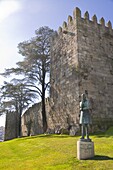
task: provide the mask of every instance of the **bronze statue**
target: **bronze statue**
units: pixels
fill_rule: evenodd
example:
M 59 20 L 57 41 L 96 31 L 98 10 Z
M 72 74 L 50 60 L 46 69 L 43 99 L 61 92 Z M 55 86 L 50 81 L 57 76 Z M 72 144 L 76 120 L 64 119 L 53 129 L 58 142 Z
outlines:
M 88 128 L 89 124 L 90 124 L 92 123 L 91 118 L 91 106 L 90 102 L 88 98 L 88 93 L 86 90 L 85 93 L 81 95 L 80 110 L 80 117 L 81 131 L 81 136 L 83 137 L 79 138 L 84 141 L 84 140 L 87 141 L 91 141 L 91 139 L 89 137 L 89 133 Z M 85 140 L 85 136 L 86 134 L 86 138 Z

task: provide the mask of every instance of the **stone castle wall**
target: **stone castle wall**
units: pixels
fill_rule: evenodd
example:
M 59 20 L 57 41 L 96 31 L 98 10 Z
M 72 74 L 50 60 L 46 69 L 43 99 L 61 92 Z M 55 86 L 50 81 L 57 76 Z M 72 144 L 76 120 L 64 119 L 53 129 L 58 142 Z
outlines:
M 59 35 L 53 40 L 52 44 L 51 55 L 52 55 L 51 60 L 51 88 L 50 92 L 51 104 L 52 109 L 51 113 L 53 117 L 54 123 L 62 128 L 67 129 L 71 127 L 72 126 L 76 126 L 78 121 L 79 107 L 79 91 L 78 78 L 78 74 L 76 70 L 78 66 L 78 52 L 77 33 L 76 20 L 74 23 L 71 16 L 69 16 L 68 19 L 68 24 L 64 21 L 62 29 L 60 26 L 59 31 Z M 67 31 L 67 26 L 68 28 L 68 33 L 64 35 L 63 31 Z
M 113 94 L 113 33 L 112 26 L 110 20 L 106 27 L 105 24 L 104 18 L 100 18 L 100 23 L 97 23 L 97 18 L 95 14 L 90 21 L 88 11 L 84 15 L 84 19 L 81 15 L 81 11 L 77 8 L 73 11 L 73 19 L 70 15 L 68 18 L 68 23 L 64 22 L 62 28 L 60 27 L 57 35 L 53 38 L 52 42 L 51 55 L 52 53 L 51 62 L 51 90 L 50 92 L 53 105 L 53 109 L 51 112 L 55 123 L 63 127 L 76 126 L 78 129 L 79 119 L 79 105 L 80 95 L 87 89 L 91 100 L 93 105 L 93 109 L 92 114 L 93 124 L 97 126 L 98 129 L 105 129 L 113 124 L 113 108 L 112 104 L 113 98 L 112 92 Z
M 13 139 L 18 137 L 19 127 L 19 117 L 16 112 L 8 112 L 6 115 L 5 131 L 4 140 L 8 140 Z
M 92 117 L 94 124 L 99 124 L 97 125 L 102 127 L 103 123 L 106 126 L 113 124 L 113 108 L 112 104 L 113 98 L 112 92 L 113 94 L 113 33 L 112 26 L 110 20 L 107 24 L 107 26 L 105 26 L 105 22 L 104 18 L 99 19 L 101 20 L 97 24 L 97 17 L 94 15 L 91 20 L 93 21 L 89 20 L 89 16 L 88 12 L 85 13 L 84 18 L 81 18 L 81 12 L 78 8 L 77 25 L 78 29 L 77 33 L 78 37 L 78 46 L 79 74 L 80 72 L 79 79 L 79 84 L 80 94 L 84 92 L 85 89 L 87 89 L 91 98 L 93 99 L 93 108 Z
M 36 135 L 44 133 L 43 132 L 42 117 L 41 109 L 42 110 L 41 102 L 36 104 L 35 104 L 31 107 L 23 114 L 22 119 L 22 136 Z M 46 111 L 47 119 L 47 123 L 50 124 L 52 123 L 49 116 L 50 108 L 49 102 L 49 98 L 46 98 Z

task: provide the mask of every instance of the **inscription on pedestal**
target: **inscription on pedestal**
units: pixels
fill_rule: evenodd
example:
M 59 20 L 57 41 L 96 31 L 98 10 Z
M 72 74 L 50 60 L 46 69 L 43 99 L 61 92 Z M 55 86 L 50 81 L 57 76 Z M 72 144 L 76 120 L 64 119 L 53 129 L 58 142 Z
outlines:
M 87 142 L 81 141 L 77 141 L 77 158 L 80 160 L 84 159 L 88 159 L 94 157 L 94 142 Z

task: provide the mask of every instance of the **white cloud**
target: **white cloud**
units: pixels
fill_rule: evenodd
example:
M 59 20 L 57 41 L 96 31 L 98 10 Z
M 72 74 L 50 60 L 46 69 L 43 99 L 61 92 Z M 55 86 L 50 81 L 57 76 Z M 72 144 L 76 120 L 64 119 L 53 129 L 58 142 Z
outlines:
M 0 22 L 1 22 L 6 18 L 8 17 L 13 13 L 19 10 L 20 8 L 21 10 L 21 5 L 19 1 L 15 0 L 2 0 L 0 3 Z

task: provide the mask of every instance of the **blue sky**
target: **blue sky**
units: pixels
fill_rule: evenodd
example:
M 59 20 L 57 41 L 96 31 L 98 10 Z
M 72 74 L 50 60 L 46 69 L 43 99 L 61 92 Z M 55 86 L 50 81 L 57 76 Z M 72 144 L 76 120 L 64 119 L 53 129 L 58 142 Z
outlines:
M 104 17 L 106 22 L 110 20 L 113 25 L 113 0 L 0 0 L 0 62 L 0 72 L 3 72 L 5 68 L 10 68 L 15 66 L 16 62 L 22 60 L 22 56 L 19 55 L 17 47 L 18 43 L 22 42 L 29 39 L 35 35 L 34 33 L 36 29 L 37 29 L 42 26 L 48 26 L 53 29 L 57 30 L 59 26 L 62 26 L 63 21 L 67 21 L 68 15 L 74 16 L 73 15 L 73 11 L 75 7 L 79 7 L 80 8 L 82 12 L 82 17 L 86 10 L 87 11 L 88 11 L 90 15 L 90 19 L 95 13 L 97 16 L 99 22 L 100 17 Z M 4 118 L 0 117 L 0 126 L 4 124 Z M 0 76 L 0 83 L 2 83 L 4 79 Z

